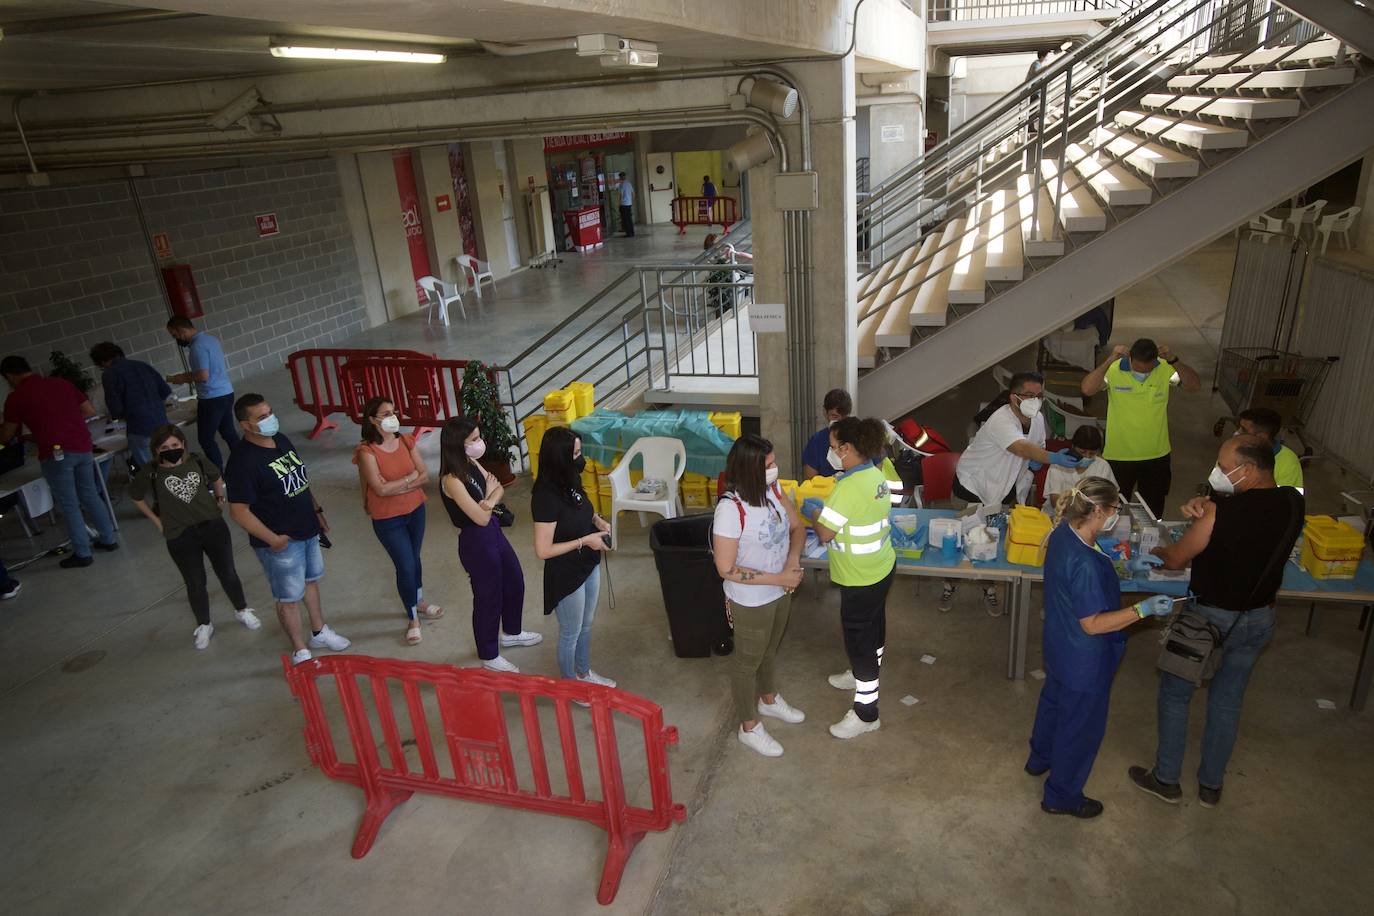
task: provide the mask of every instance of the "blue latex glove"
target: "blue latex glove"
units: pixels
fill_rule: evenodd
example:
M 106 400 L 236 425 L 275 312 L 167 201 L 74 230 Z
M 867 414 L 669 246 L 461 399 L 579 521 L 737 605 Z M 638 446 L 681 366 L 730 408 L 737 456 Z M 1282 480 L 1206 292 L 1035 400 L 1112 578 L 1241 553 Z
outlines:
M 1165 595 L 1153 595 L 1139 602 L 1135 606 L 1138 612 L 1142 617 L 1149 616 L 1155 616 L 1160 617 L 1169 615 L 1173 607 L 1173 599 Z
M 1163 559 L 1155 555 L 1147 553 L 1127 560 L 1123 565 L 1126 570 L 1136 575 L 1146 575 L 1151 568 L 1162 567 Z
M 1049 462 L 1054 465 L 1071 469 L 1078 467 L 1087 461 L 1087 459 L 1074 458 L 1068 449 L 1063 449 L 1059 451 L 1048 455 Z
M 823 507 L 823 502 L 819 498 L 811 497 L 803 500 L 801 508 L 801 514 L 809 520 L 814 521 L 819 514 Z
M 1041 463 L 1033 460 L 1029 460 L 1028 463 L 1029 470 L 1033 472 L 1037 472 L 1045 466 Z

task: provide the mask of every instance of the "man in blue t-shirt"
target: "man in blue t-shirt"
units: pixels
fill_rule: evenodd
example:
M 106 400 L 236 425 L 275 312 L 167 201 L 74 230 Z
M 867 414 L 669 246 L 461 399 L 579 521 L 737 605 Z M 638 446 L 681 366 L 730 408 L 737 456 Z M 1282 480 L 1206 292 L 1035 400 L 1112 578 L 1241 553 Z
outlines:
M 245 435 L 231 455 L 225 473 L 231 517 L 247 534 L 268 579 L 280 622 L 291 643 L 293 665 L 311 659 L 310 648 L 346 649 L 351 642 L 333 631 L 324 620 L 318 586 L 324 572 L 320 535 L 329 529 L 322 510 L 311 491 L 306 466 L 287 437 L 279 433 L 279 422 L 263 395 L 250 393 L 238 398 L 233 412 Z M 310 619 L 312 635 L 307 642 L 301 630 L 298 604 L 304 603 Z
M 173 385 L 195 383 L 197 395 L 197 439 L 204 455 L 223 471 L 225 464 L 215 438 L 217 432 L 232 453 L 240 441 L 233 414 L 234 394 L 220 340 L 210 334 L 198 331 L 189 319 L 177 315 L 166 323 L 167 330 L 180 346 L 189 348 L 191 371 L 166 376 L 166 381 Z
M 823 400 L 823 412 L 826 419 L 826 425 L 815 433 L 807 442 L 802 455 L 803 466 L 802 479 L 808 479 L 818 476 L 833 477 L 838 470 L 828 461 L 830 425 L 852 414 L 853 410 L 852 398 L 846 390 L 836 388 L 828 391 Z

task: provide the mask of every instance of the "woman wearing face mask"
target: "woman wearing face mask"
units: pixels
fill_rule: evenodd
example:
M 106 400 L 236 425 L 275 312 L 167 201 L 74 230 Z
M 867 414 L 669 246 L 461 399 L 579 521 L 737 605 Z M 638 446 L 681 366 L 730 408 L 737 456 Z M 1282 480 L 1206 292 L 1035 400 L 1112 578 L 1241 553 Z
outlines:
M 1041 807 L 1044 812 L 1092 819 L 1103 812 L 1102 802 L 1084 796 L 1083 791 L 1104 735 L 1112 680 L 1125 650 L 1125 628 L 1149 616 L 1166 616 L 1174 606 L 1171 598 L 1156 594 L 1134 605 L 1122 607 L 1118 576 L 1111 560 L 1096 546 L 1096 535 L 1116 525 L 1121 497 L 1115 484 L 1102 478 L 1087 477 L 1058 497 L 1057 514 L 1060 521 L 1049 537 L 1044 565 L 1044 595 L 1045 611 L 1043 646 L 1046 677 L 1040 695 L 1025 771 L 1033 777 L 1051 773 L 1044 787 Z
M 590 638 L 599 596 L 600 553 L 608 549 L 610 523 L 594 513 L 581 484 L 581 474 L 585 467 L 580 438 L 566 427 L 553 427 L 546 432 L 540 447 L 539 475 L 534 484 L 531 500 L 535 553 L 544 563 L 544 614 L 556 614 L 559 627 L 557 658 L 561 676 L 614 688 L 617 682 L 593 672 L 590 661 Z
M 504 495 L 504 488 L 477 462 L 486 452 L 475 419 L 460 416 L 446 421 L 441 433 L 441 498 L 453 524 L 459 529 L 459 558 L 470 579 L 473 592 L 473 631 L 482 667 L 499 672 L 518 672 L 518 668 L 499 653 L 501 647 L 532 646 L 542 641 L 542 635 L 522 630 L 524 579 L 519 560 L 500 527 L 493 511 Z
M 852 707 L 830 730 L 833 736 L 846 740 L 880 728 L 878 713 L 879 672 L 885 643 L 885 601 L 891 585 L 896 558 L 888 528 L 888 516 L 891 508 L 889 484 L 872 460 L 882 451 L 887 433 L 880 420 L 846 417 L 830 426 L 829 463 L 845 472 L 823 505 L 811 498 L 803 504 L 803 514 L 812 520 L 820 542 L 828 545 L 830 579 L 841 588 L 840 609 L 845 649 L 852 668 L 828 679 L 836 689 L 855 691 Z
M 412 437 L 400 434 L 400 424 L 393 402 L 383 397 L 374 397 L 364 405 L 362 424 L 362 441 L 354 452 L 353 463 L 357 466 L 363 492 L 365 510 L 371 519 L 374 532 L 392 561 L 396 571 L 396 583 L 407 622 L 404 640 L 411 646 L 421 643 L 420 617 L 436 619 L 442 616 L 442 608 L 425 601 L 422 594 L 421 548 L 425 532 L 426 514 L 424 486 L 429 480 L 427 469 Z
M 1103 432 L 1096 425 L 1083 425 L 1076 430 L 1071 439 L 1073 449 L 1081 455 L 1083 460 L 1077 468 L 1067 468 L 1056 465 L 1050 467 L 1045 477 L 1043 489 L 1047 511 L 1051 511 L 1056 504 L 1058 496 L 1066 492 L 1086 477 L 1099 477 L 1115 484 L 1116 480 L 1107 461 L 1099 456 L 1104 444 Z
M 774 679 L 774 659 L 790 615 L 791 594 L 802 581 L 800 554 L 806 533 L 792 501 L 784 497 L 777 485 L 778 472 L 772 443 L 755 435 L 744 435 L 735 441 L 726 460 L 726 494 L 717 504 L 713 526 L 713 550 L 717 571 L 722 577 L 735 640 L 731 663 L 731 684 L 736 716 L 742 724 L 736 735 L 740 743 L 767 757 L 781 756 L 784 750 L 759 721 L 760 714 L 794 724 L 804 721 L 804 714 L 788 704 L 776 690 Z
M 262 626 L 253 609 L 248 606 L 233 560 L 232 537 L 219 509 L 225 498 L 225 486 L 217 466 L 187 451 L 185 433 L 175 424 L 163 424 L 153 431 L 149 445 L 155 460 L 141 467 L 128 489 L 136 507 L 156 525 L 166 540 L 168 550 L 186 585 L 188 599 L 197 624 L 193 632 L 195 649 L 206 649 L 213 634 L 203 558 L 208 557 L 226 596 L 235 608 L 235 618 L 251 631 Z

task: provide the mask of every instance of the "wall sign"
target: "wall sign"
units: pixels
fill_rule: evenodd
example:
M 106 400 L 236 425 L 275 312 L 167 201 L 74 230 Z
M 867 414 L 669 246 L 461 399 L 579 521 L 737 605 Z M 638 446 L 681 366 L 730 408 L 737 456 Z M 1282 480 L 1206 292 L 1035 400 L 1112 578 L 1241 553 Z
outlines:
M 594 147 L 624 145 L 633 142 L 630 132 L 616 131 L 614 132 L 598 132 L 544 137 L 544 152 L 549 153 L 585 149 Z
M 435 208 L 437 212 L 445 212 L 451 210 L 452 204 L 450 195 L 444 194 L 435 197 Z
M 781 303 L 761 303 L 755 302 L 748 305 L 750 331 L 755 333 L 782 332 L 786 331 L 785 313 L 785 305 Z
M 885 125 L 881 127 L 880 142 L 886 143 L 891 142 L 900 142 L 904 140 L 904 125 L 897 124 L 895 125 Z
M 172 249 L 169 236 L 164 232 L 158 232 L 153 234 L 152 239 L 156 257 L 160 259 L 168 259 L 172 257 Z
M 268 213 L 255 216 L 255 220 L 259 237 L 264 237 L 273 236 L 280 233 L 279 224 L 275 213 Z

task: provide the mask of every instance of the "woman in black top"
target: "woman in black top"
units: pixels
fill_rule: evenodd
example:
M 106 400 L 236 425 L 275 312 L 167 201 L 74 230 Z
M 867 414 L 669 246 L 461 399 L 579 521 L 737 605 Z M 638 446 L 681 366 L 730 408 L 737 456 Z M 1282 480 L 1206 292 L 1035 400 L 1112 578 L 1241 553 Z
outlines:
M 579 437 L 565 426 L 548 429 L 541 443 L 538 476 L 534 484 L 531 502 L 536 554 L 544 562 L 544 614 L 556 613 L 559 625 L 557 659 L 562 677 L 613 687 L 616 682 L 595 673 L 590 666 L 590 636 L 599 594 L 599 553 L 608 549 L 610 523 L 595 514 L 580 481 L 585 464 Z
M 469 576 L 473 592 L 473 630 L 482 667 L 499 672 L 518 672 L 518 668 L 499 654 L 499 647 L 530 646 L 543 641 L 540 634 L 521 630 L 524 582 L 519 560 L 492 513 L 505 491 L 494 477 L 477 463 L 486 450 L 476 423 L 472 418 L 460 417 L 448 420 L 441 431 L 441 499 L 454 525 L 460 529 L 458 550 L 460 561 Z

